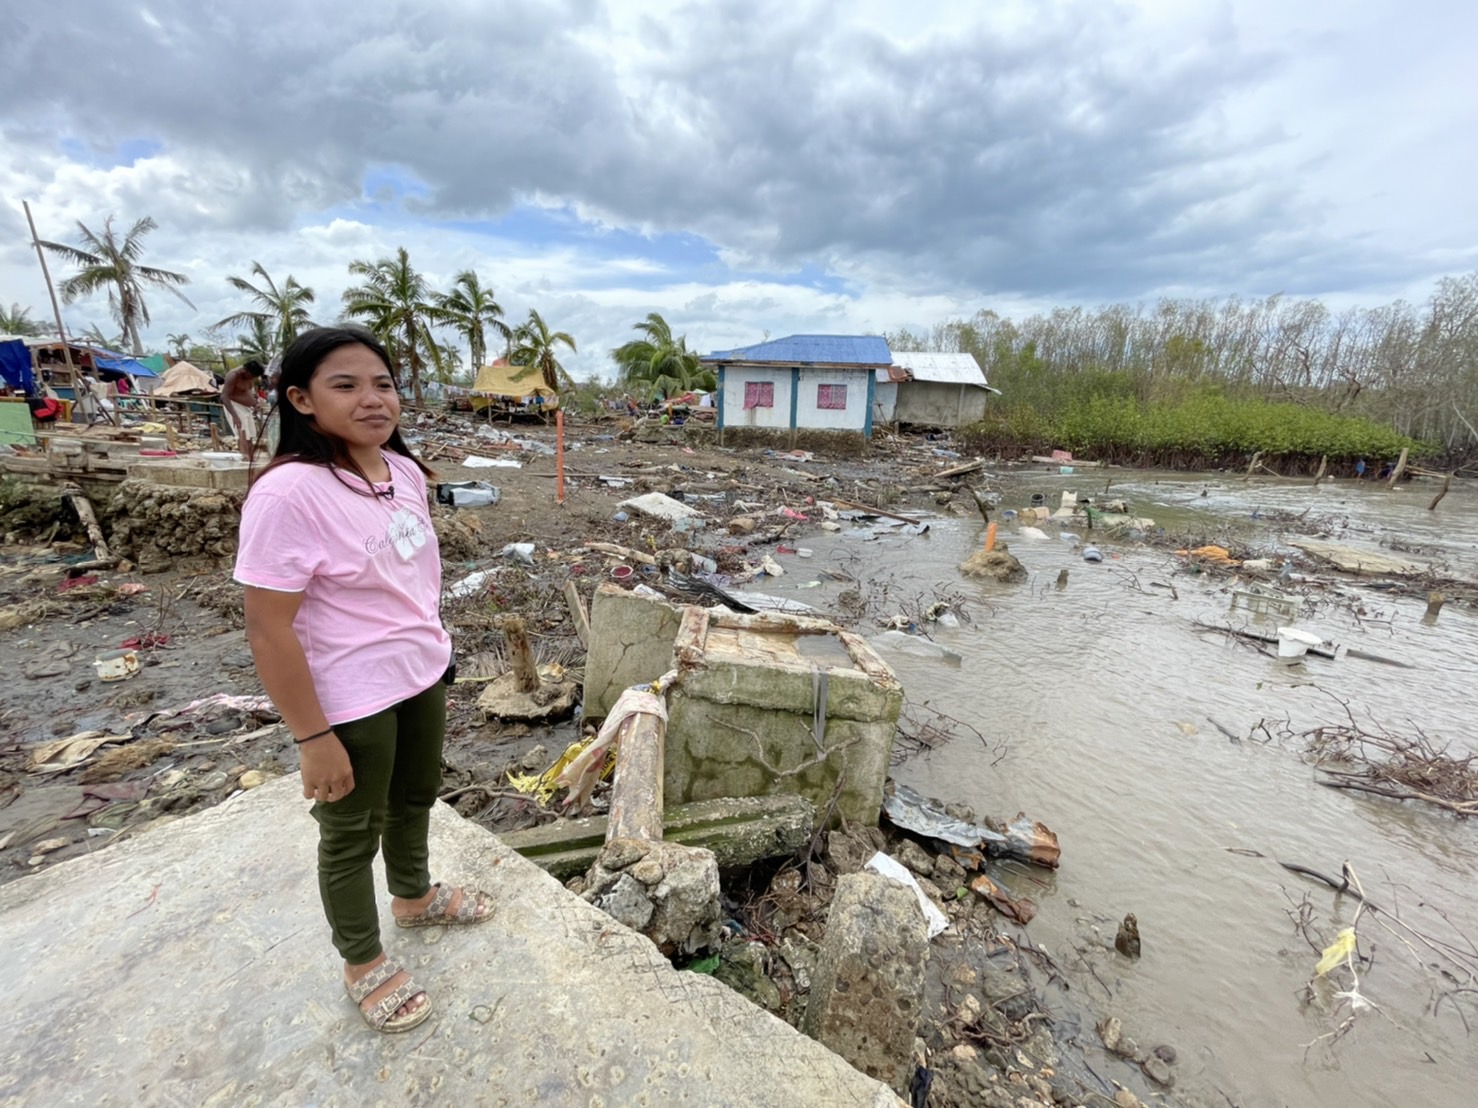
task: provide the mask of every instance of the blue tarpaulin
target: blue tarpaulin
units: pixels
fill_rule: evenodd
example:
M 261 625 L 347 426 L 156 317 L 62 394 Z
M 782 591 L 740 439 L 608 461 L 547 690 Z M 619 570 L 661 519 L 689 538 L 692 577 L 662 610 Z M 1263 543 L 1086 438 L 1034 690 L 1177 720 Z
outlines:
M 147 366 L 137 360 L 119 355 L 115 357 L 103 357 L 96 353 L 93 358 L 94 364 L 98 369 L 113 372 L 125 373 L 138 377 L 154 377 L 158 375 Z
M 18 339 L 0 342 L 0 375 L 7 386 L 19 392 L 29 395 L 34 389 L 34 378 L 31 365 L 31 355 L 24 342 Z

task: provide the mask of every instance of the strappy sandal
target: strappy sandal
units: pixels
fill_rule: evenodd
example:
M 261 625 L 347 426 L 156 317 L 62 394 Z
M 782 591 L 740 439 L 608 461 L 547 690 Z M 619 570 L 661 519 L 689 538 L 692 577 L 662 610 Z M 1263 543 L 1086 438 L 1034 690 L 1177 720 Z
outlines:
M 458 909 L 453 913 L 446 911 L 457 889 L 438 882 L 436 894 L 425 910 L 415 915 L 406 917 L 396 917 L 396 924 L 403 928 L 412 928 L 434 926 L 456 926 L 478 924 L 491 919 L 493 914 L 493 903 L 491 895 L 472 887 L 462 887 L 462 898 Z
M 421 1006 L 408 1015 L 395 1017 L 397 1010 L 416 996 L 426 993 L 407 972 L 404 982 L 367 1009 L 361 1006 L 365 1000 L 404 968 L 389 957 L 356 981 L 344 983 L 346 991 L 367 1022 L 376 1030 L 386 1033 L 398 1033 L 412 1029 L 428 1018 L 431 1012 L 431 1003 L 429 995 Z

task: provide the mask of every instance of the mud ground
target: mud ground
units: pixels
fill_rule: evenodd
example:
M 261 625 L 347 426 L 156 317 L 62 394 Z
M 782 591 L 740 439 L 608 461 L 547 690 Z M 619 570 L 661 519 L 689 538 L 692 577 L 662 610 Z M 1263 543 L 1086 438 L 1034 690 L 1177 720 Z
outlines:
M 293 747 L 261 691 L 245 641 L 239 589 L 219 562 L 178 563 L 146 576 L 129 567 L 73 578 L 71 567 L 93 557 L 75 517 L 45 490 L 10 487 L 0 497 L 0 665 L 8 678 L 0 687 L 0 881 L 10 881 L 173 820 L 296 767 Z M 555 457 L 480 441 L 463 419 L 424 417 L 413 435 L 442 482 L 488 481 L 502 494 L 494 507 L 435 511 L 448 585 L 476 570 L 493 571 L 482 588 L 444 608 L 464 677 L 496 673 L 505 666 L 502 618 L 524 616 L 541 663 L 557 663 L 579 681 L 584 658 L 562 590 L 572 579 L 585 597 L 610 576 L 611 559 L 584 547 L 597 540 L 651 553 L 697 546 L 727 573 L 739 573 L 779 543 L 794 543 L 823 524 L 817 500 L 852 502 L 896 513 L 980 514 L 961 482 L 998 493 L 1010 490 L 1010 467 L 995 465 L 953 478 L 937 475 L 963 463 L 943 437 L 879 436 L 864 454 L 802 459 L 756 446 L 724 447 L 710 429 L 643 430 L 644 442 L 620 422 L 593 423 L 568 429 L 564 503 L 557 502 Z M 878 848 L 902 859 L 956 926 L 934 941 L 919 1063 L 927 1072 L 930 1105 L 1136 1104 L 1140 1098 L 1181 1104 L 1173 1092 L 1175 1048 L 1144 1029 L 1118 1029 L 1092 993 L 1091 977 L 1112 975 L 1119 955 L 1108 940 L 1098 962 L 1067 971 L 969 888 L 965 869 L 894 830 L 848 827 L 817 838 L 810 851 L 725 876 L 731 926 L 720 956 L 699 965 L 785 1019 L 798 1020 L 837 875 L 855 870 Z M 558 818 L 508 785 L 508 773 L 543 770 L 582 732 L 579 717 L 551 726 L 485 720 L 475 701 L 482 686 L 474 680 L 451 689 L 443 793 L 460 813 L 497 831 Z M 616 519 L 623 498 L 654 491 L 702 501 L 721 523 L 700 539 L 645 516 Z M 136 677 L 105 683 L 93 662 L 131 643 L 142 665 Z M 861 583 L 834 618 L 851 626 L 878 620 Z M 460 463 L 464 452 L 519 461 L 519 468 L 471 468 Z M 531 566 L 500 553 L 512 543 L 535 544 Z M 552 446 L 552 428 L 517 429 L 522 436 Z

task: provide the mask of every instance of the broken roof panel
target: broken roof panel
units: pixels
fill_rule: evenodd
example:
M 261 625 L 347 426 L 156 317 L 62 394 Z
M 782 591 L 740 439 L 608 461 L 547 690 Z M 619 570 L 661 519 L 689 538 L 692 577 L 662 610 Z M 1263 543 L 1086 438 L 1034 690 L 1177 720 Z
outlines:
M 987 383 L 985 376 L 974 356 L 967 353 L 913 352 L 900 352 L 893 355 L 892 364 L 908 371 L 914 380 L 986 387 Z

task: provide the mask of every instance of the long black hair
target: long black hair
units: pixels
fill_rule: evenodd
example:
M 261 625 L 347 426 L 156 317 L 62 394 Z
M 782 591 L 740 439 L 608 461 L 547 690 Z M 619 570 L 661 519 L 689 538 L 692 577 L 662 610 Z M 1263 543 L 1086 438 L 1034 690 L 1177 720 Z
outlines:
M 344 440 L 321 429 L 312 416 L 301 413 L 287 398 L 288 391 L 295 387 L 307 393 L 309 384 L 324 360 L 336 350 L 349 345 L 361 345 L 371 350 L 384 365 L 398 388 L 394 367 L 385 346 L 366 328 L 353 324 L 341 324 L 333 326 L 315 327 L 302 333 L 283 353 L 274 404 L 280 420 L 279 442 L 271 460 L 258 475 L 289 461 L 319 465 L 330 469 L 345 486 L 362 495 L 375 496 L 372 482 L 351 456 Z M 384 448 L 407 458 L 429 477 L 434 473 L 407 447 L 397 423 Z M 362 486 L 343 480 L 340 470 L 353 471 L 363 482 Z

